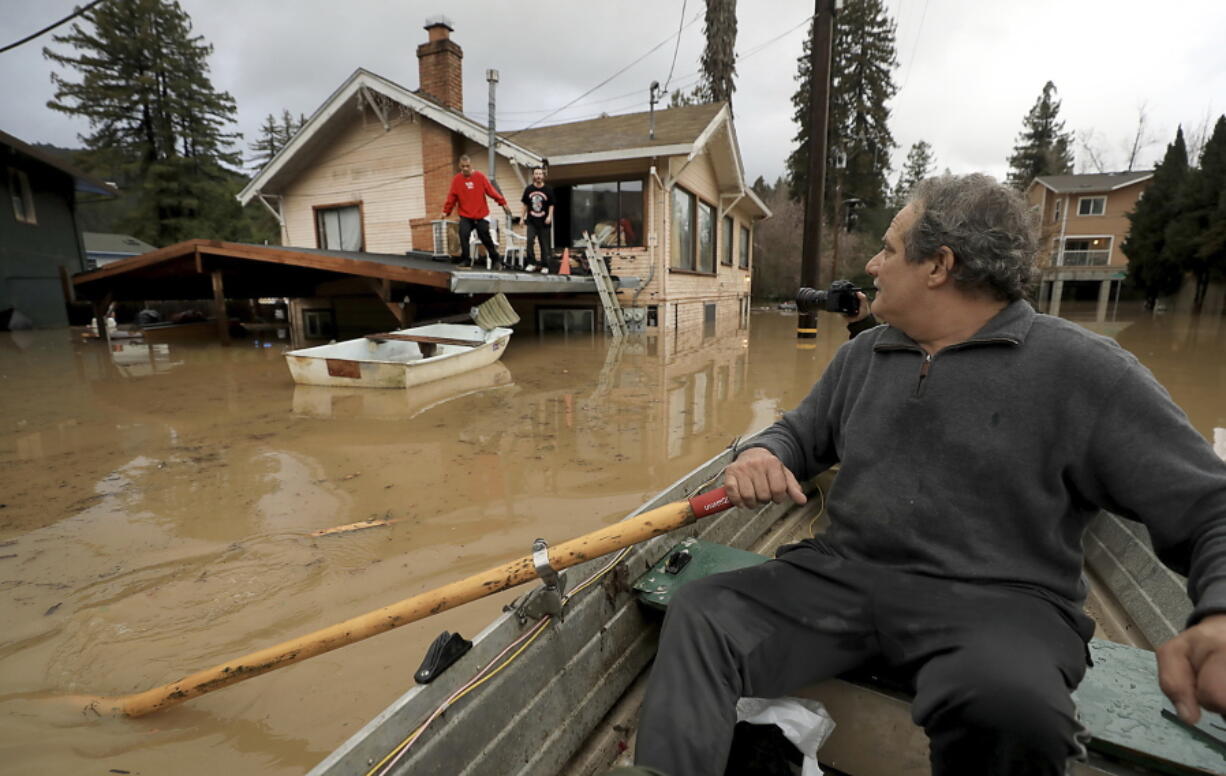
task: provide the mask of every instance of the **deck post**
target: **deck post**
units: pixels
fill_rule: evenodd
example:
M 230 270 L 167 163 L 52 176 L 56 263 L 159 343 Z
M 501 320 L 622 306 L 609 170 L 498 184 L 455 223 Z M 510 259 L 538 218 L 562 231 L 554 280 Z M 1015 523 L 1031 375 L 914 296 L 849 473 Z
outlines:
M 214 303 L 214 314 L 217 326 L 219 338 L 222 344 L 227 346 L 231 344 L 228 320 L 226 313 L 223 279 L 221 270 L 215 269 L 211 272 Z
M 368 278 L 368 283 L 375 294 L 396 319 L 399 328 L 406 328 L 408 317 L 405 307 L 399 303 L 392 300 L 391 293 L 391 278 Z

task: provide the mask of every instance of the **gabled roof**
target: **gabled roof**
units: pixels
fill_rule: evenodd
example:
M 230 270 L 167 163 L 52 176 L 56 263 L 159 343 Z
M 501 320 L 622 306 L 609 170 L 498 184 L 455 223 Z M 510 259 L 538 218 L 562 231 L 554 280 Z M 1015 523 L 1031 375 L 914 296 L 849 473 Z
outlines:
M 569 157 L 632 151 L 634 156 L 661 156 L 683 152 L 673 147 L 685 146 L 685 153 L 725 108 L 722 102 L 655 111 L 655 138 L 650 137 L 650 112 L 612 116 L 511 132 L 500 135 L 549 158 L 551 164 L 571 163 Z M 623 153 L 617 158 L 629 158 Z
M 1038 176 L 1031 185 L 1041 184 L 1056 193 L 1087 193 L 1112 191 L 1152 178 L 1154 170 L 1125 172 L 1071 175 Z
M 0 145 L 7 145 L 24 155 L 55 168 L 72 177 L 74 181 L 74 187 L 76 191 L 99 194 L 113 198 L 119 194 L 114 187 L 94 177 L 82 172 L 72 165 L 46 152 L 28 144 L 9 134 L 0 130 Z
M 312 152 L 327 142 L 338 123 L 346 120 L 348 116 L 342 109 L 364 89 L 383 96 L 483 146 L 487 145 L 488 131 L 486 127 L 413 91 L 359 67 L 343 84 L 334 91 L 312 115 L 286 146 L 281 149 L 239 193 L 238 200 L 245 205 L 264 190 L 275 190 L 307 166 Z M 541 158 L 514 142 L 500 138 L 496 145 L 497 153 L 523 165 L 530 166 L 538 164 Z

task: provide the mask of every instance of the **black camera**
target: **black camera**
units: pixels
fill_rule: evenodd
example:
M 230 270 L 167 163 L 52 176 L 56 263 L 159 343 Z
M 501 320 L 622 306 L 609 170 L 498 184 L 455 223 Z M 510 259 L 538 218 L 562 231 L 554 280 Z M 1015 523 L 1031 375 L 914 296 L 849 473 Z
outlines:
M 859 310 L 860 302 L 857 296 L 861 289 L 848 280 L 834 280 L 828 291 L 802 287 L 797 293 L 796 300 L 797 308 L 800 313 L 812 313 L 822 310 L 850 315 L 856 314 Z

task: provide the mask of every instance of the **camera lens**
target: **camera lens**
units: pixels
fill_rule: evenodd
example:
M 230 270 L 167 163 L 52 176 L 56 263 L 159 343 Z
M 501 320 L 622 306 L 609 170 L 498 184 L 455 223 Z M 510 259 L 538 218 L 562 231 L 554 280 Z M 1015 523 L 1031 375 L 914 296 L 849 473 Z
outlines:
M 806 287 L 802 287 L 797 291 L 796 302 L 798 311 L 802 313 L 814 313 L 821 309 L 826 300 L 827 292 Z

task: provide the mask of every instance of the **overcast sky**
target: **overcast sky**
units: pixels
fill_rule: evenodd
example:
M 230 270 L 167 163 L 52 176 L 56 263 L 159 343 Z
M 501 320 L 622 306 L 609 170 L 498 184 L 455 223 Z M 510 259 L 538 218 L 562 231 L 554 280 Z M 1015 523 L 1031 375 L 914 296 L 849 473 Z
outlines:
M 488 100 L 485 69 L 499 69 L 497 125 L 500 130 L 646 109 L 650 81 L 686 89 L 695 82 L 702 45 L 702 0 L 536 0 L 529 2 L 406 0 L 180 0 L 199 34 L 215 47 L 210 63 L 213 85 L 237 99 L 239 128 L 251 141 L 265 116 L 286 109 L 309 116 L 354 69 L 363 67 L 412 89 L 419 85 L 415 47 L 425 40 L 424 20 L 445 13 L 464 52 L 464 100 L 467 113 L 484 123 Z M 1049 79 L 1057 85 L 1068 130 L 1094 132 L 1110 167 L 1123 168 L 1123 147 L 1135 132 L 1138 108 L 1144 104 L 1155 141 L 1142 155 L 1144 165 L 1156 162 L 1181 122 L 1187 131 L 1226 111 L 1226 1 L 1197 0 L 1157 3 L 1134 0 L 884 0 L 897 22 L 898 94 L 891 102 L 895 176 L 909 145 L 922 138 L 933 145 L 939 166 L 957 172 L 984 171 L 1000 177 L 1023 118 Z M 742 0 L 738 5 L 736 124 L 748 178 L 782 175 L 796 129 L 791 118 L 796 66 L 814 3 L 797 0 Z M 77 147 L 84 123 L 49 109 L 52 63 L 41 56 L 50 34 L 0 56 L 0 128 L 26 141 Z M 70 13 L 82 0 L 0 1 L 0 47 Z M 657 50 L 566 110 L 546 118 L 665 41 Z M 675 32 L 684 23 L 673 68 Z

